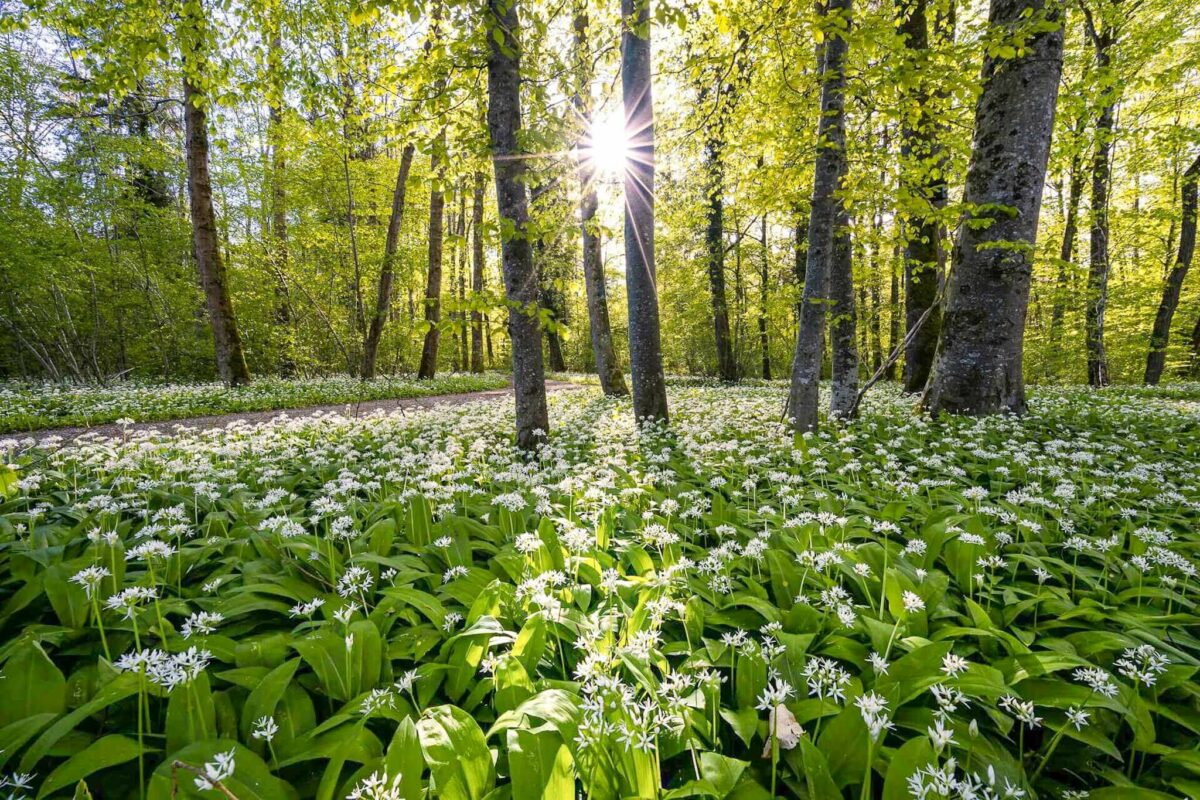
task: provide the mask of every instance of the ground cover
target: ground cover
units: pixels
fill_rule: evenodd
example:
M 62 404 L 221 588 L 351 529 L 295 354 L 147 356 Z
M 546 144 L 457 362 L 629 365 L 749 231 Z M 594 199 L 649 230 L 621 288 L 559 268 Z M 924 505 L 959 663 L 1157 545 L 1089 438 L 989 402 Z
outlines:
M 0 485 L 0 780 L 13 797 L 71 796 L 82 779 L 96 797 L 378 798 L 685 797 L 1147 798 L 1200 796 L 1196 575 L 1200 404 L 1194 386 L 1162 391 L 1047 389 L 1034 394 L 1029 416 L 934 421 L 912 414 L 911 401 L 881 388 L 851 425 L 795 439 L 780 421 L 783 387 L 672 389 L 672 429 L 636 434 L 626 405 L 587 390 L 550 396 L 554 431 L 532 460 L 513 451 L 508 403 L 481 403 L 411 415 L 291 420 L 169 437 L 149 433 L 43 451 L 5 440 Z
M 495 372 L 479 375 L 456 373 L 421 382 L 412 376 L 383 376 L 368 382 L 345 376 L 297 379 L 263 377 L 244 387 L 230 388 L 218 382 L 163 384 L 144 382 L 120 382 L 108 387 L 20 381 L 0 382 L 0 433 L 35 430 L 63 426 L 91 426 L 126 419 L 140 423 L 221 414 L 472 392 L 502 388 L 508 378 Z

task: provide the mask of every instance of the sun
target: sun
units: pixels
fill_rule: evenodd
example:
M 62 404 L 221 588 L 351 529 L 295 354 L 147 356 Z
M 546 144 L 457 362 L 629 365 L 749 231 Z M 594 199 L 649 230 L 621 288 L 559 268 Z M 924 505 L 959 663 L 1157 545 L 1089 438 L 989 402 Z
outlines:
M 595 169 L 601 174 L 615 177 L 625 172 L 628 145 L 624 117 L 619 114 L 613 114 L 593 120 L 587 139 L 582 149 L 583 157 L 591 161 Z

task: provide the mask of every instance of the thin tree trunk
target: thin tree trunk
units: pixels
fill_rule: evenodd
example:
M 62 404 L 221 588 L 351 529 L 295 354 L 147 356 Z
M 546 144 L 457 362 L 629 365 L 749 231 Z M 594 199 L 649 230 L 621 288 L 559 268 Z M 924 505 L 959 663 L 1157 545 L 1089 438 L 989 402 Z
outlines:
M 869 293 L 871 312 L 870 316 L 871 348 L 871 370 L 876 373 L 882 365 L 883 361 L 881 321 L 880 292 L 877 273 L 870 284 Z
M 532 450 L 543 439 L 549 427 L 541 343 L 537 314 L 538 282 L 528 235 L 529 219 L 528 197 L 525 181 L 526 161 L 518 139 L 522 127 L 520 97 L 520 51 L 517 0 L 488 0 L 487 39 L 489 48 L 488 71 L 488 126 L 490 132 L 499 217 L 511 224 L 512 234 L 502 237 L 502 257 L 504 278 L 509 305 L 509 327 L 516 412 L 516 443 L 521 449 Z
M 902 251 L 897 245 L 894 249 L 889 265 L 890 286 L 889 291 L 889 337 L 888 352 L 892 353 L 900 342 L 900 320 L 901 316 L 900 299 L 900 278 L 896 267 L 902 256 Z M 885 377 L 889 382 L 896 379 L 896 359 L 889 359 L 885 371 Z
M 1065 313 L 1066 299 L 1070 282 L 1069 270 L 1074 257 L 1074 248 L 1078 230 L 1078 211 L 1083 185 L 1083 174 L 1079 155 L 1074 155 L 1070 163 L 1068 181 L 1068 195 L 1065 212 L 1063 239 L 1060 247 L 1056 294 L 1051 313 L 1050 340 L 1056 342 L 1060 340 Z
M 722 381 L 732 382 L 737 380 L 737 366 L 732 344 L 726 291 L 724 257 L 725 252 L 724 229 L 724 182 L 722 156 L 723 143 L 716 132 L 720 130 L 719 124 L 712 127 L 713 132 L 704 145 L 704 168 L 708 179 L 706 210 L 705 247 L 718 375 Z
M 830 336 L 832 367 L 832 379 L 830 413 L 844 418 L 854 414 L 858 389 L 858 365 L 859 357 L 856 341 L 857 317 L 854 292 L 852 246 L 849 215 L 844 203 L 838 201 L 835 213 L 834 252 L 830 267 L 829 287 L 831 306 Z M 844 180 L 847 170 L 844 151 L 841 171 Z
M 562 340 L 558 330 L 547 327 L 546 332 L 550 369 L 555 372 L 566 372 L 566 366 L 562 346 Z M 543 293 L 543 304 L 548 311 L 554 324 L 565 324 L 565 313 L 562 296 L 556 287 L 550 286 Z
M 483 231 L 484 195 L 487 179 L 481 171 L 475 175 L 472 209 L 472 291 L 473 298 L 471 316 L 471 371 L 476 374 L 484 371 L 483 352 L 483 316 L 480 306 L 484 289 L 484 269 L 485 265 Z
M 440 335 L 440 324 L 441 312 L 440 301 L 442 274 L 444 207 L 444 194 L 439 183 L 444 173 L 440 151 L 444 148 L 445 134 L 443 130 L 431 153 L 431 174 L 435 178 L 430 194 L 430 207 L 428 231 L 428 264 L 424 308 L 424 319 L 428 326 L 425 334 L 418 374 L 419 379 L 432 379 L 436 375 Z
M 899 5 L 900 29 L 905 38 L 905 47 L 918 74 L 918 84 L 910 96 L 920 109 L 914 121 L 905 120 L 901 127 L 901 162 L 906 167 L 910 207 L 907 211 L 904 229 L 906 233 L 904 257 L 905 305 L 906 329 L 915 333 L 908 337 L 904 355 L 903 388 L 907 393 L 924 391 L 932 367 L 941 326 L 941 309 L 936 307 L 941 279 L 939 266 L 940 226 L 937 214 L 945 206 L 947 194 L 943 173 L 944 157 L 938 138 L 938 124 L 930 108 L 932 97 L 927 85 L 928 64 L 930 56 L 926 0 L 908 0 Z M 925 319 L 918 329 L 918 320 Z
M 817 5 L 825 35 L 820 73 L 822 82 L 818 139 L 809 222 L 808 242 L 803 299 L 789 395 L 789 410 L 796 432 L 814 431 L 818 424 L 818 395 L 823 357 L 827 307 L 830 297 L 831 264 L 839 257 L 835 252 L 838 237 L 835 230 L 840 220 L 838 209 L 842 204 L 835 194 L 840 189 L 845 169 L 845 64 L 848 46 L 840 25 L 829 25 L 829 18 L 836 15 L 849 22 L 852 7 L 851 0 L 828 0 Z
M 403 149 L 394 189 L 377 291 L 376 304 L 364 342 L 361 377 L 368 380 L 375 377 L 377 354 L 383 330 L 391 308 L 391 295 L 394 278 L 394 267 L 406 198 L 406 187 L 415 150 L 414 145 L 408 144 Z
M 285 178 L 287 164 L 283 141 L 283 101 L 282 37 L 278 17 L 274 16 L 271 22 L 272 28 L 268 58 L 268 67 L 270 91 L 268 114 L 268 143 L 271 151 L 270 174 L 271 200 L 271 247 L 269 252 L 276 284 L 274 292 L 275 306 L 272 316 L 279 348 L 278 367 L 281 377 L 292 377 L 296 370 L 294 349 L 295 336 L 289 287 L 285 276 L 288 262 L 288 239 Z
M 651 80 L 651 60 L 649 0 L 620 0 L 623 21 L 621 42 L 622 88 L 628 141 L 625 183 L 625 221 L 624 230 L 631 366 L 633 378 L 633 404 L 636 419 L 668 420 L 666 387 L 662 361 L 654 250 L 654 185 L 655 169 L 654 122 Z
M 581 3 L 576 8 L 574 20 L 575 91 L 572 99 L 584 131 L 579 151 L 578 175 L 581 187 L 580 213 L 583 269 L 588 312 L 591 344 L 597 372 L 603 394 L 610 396 L 625 396 L 629 393 L 614 347 L 609 314 L 600 235 L 596 219 L 598 203 L 594 180 L 595 165 L 587 156 L 592 118 L 591 99 L 591 55 L 588 40 L 589 19 L 585 4 Z
M 457 273 L 457 287 L 458 309 L 457 313 L 459 356 L 459 369 L 467 371 L 470 357 L 466 304 L 466 278 L 468 257 L 466 250 L 466 240 L 467 228 L 465 183 L 460 183 L 459 191 L 458 230 L 458 242 L 455 247 L 458 266 Z
M 1195 249 L 1197 230 L 1197 184 L 1200 177 L 1200 156 L 1184 172 L 1181 188 L 1181 203 L 1182 215 L 1180 227 L 1178 253 L 1173 267 L 1166 280 L 1152 331 L 1144 378 L 1146 384 L 1157 385 L 1163 372 L 1173 316 L 1178 304 L 1183 283 L 1191 264 Z
M 1038 221 L 1063 60 L 1063 33 L 1059 5 L 1043 0 L 992 0 L 988 19 L 992 30 L 1009 30 L 1028 16 L 1044 14 L 1054 29 L 1037 33 L 1026 40 L 1022 55 L 1009 59 L 986 55 L 982 75 L 983 90 L 977 102 L 972 152 L 966 179 L 964 205 L 976 211 L 959 228 L 947 290 L 943 331 L 933 375 L 922 402 L 929 411 L 982 415 L 1006 411 L 1021 413 L 1026 407 L 1022 368 L 1023 342 Z
M 1111 48 L 1115 42 L 1113 29 L 1105 23 L 1097 32 L 1089 15 L 1087 19 L 1087 27 L 1095 48 L 1095 59 L 1099 81 L 1104 82 L 1100 113 L 1095 126 L 1095 145 L 1092 164 L 1090 250 L 1085 322 L 1088 378 L 1090 386 L 1099 387 L 1107 385 L 1109 381 L 1107 357 L 1104 343 L 1110 260 L 1108 243 L 1110 230 L 1108 211 L 1111 176 L 1111 154 L 1115 121 L 1116 93 L 1110 72 Z
M 803 296 L 808 248 L 808 234 L 809 220 L 800 204 L 796 203 L 794 210 L 795 225 L 794 232 L 794 255 L 793 272 L 796 289 L 795 315 L 797 331 L 803 305 Z
M 193 249 L 213 335 L 218 374 L 227 385 L 236 386 L 250 383 L 250 376 L 229 290 L 225 264 L 221 253 L 219 236 L 213 203 L 209 165 L 210 151 L 206 111 L 207 99 L 193 81 L 205 73 L 204 42 L 206 27 L 202 3 L 189 4 L 181 48 L 184 66 L 184 97 L 185 149 L 187 166 L 189 206 L 193 232 Z
M 760 277 L 760 307 L 758 321 L 760 345 L 762 364 L 762 376 L 764 380 L 772 380 L 771 368 L 768 325 L 768 311 L 770 272 L 770 254 L 768 236 L 768 216 L 766 212 L 761 215 L 760 227 L 763 249 Z

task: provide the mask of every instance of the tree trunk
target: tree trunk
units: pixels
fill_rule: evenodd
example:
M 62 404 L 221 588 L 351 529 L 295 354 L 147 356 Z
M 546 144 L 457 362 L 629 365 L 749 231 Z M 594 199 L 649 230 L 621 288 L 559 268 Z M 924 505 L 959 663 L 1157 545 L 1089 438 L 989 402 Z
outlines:
M 512 234 L 502 237 L 502 258 L 504 278 L 509 305 L 509 327 L 516 412 L 516 443 L 521 449 L 532 450 L 542 440 L 549 427 L 541 343 L 537 312 L 538 282 L 528 235 L 529 211 L 525 177 L 526 159 L 517 139 L 521 130 L 519 24 L 516 0 L 488 0 L 488 115 L 499 217 L 511 224 Z
M 1145 384 L 1157 386 L 1164 368 L 1172 320 L 1179 301 L 1181 290 L 1194 254 L 1197 230 L 1197 184 L 1200 177 L 1200 156 L 1184 172 L 1181 188 L 1181 205 L 1182 213 L 1178 251 L 1174 266 L 1166 280 L 1152 331 L 1144 378 Z
M 831 264 L 839 257 L 835 250 L 839 237 L 835 230 L 841 218 L 838 209 L 842 204 L 836 193 L 840 189 L 845 169 L 845 110 L 844 106 L 845 68 L 848 46 L 840 25 L 831 25 L 828 19 L 836 14 L 848 23 L 852 8 L 851 0 L 829 0 L 818 5 L 822 27 L 826 30 L 820 74 L 822 83 L 820 110 L 812 199 L 810 206 L 807 257 L 802 306 L 789 395 L 789 409 L 794 429 L 799 432 L 816 430 L 818 423 L 818 397 L 824 346 L 826 316 L 830 295 Z
M 1063 59 L 1063 29 L 1059 23 L 1053 30 L 1038 32 L 1026 41 L 1024 53 L 1009 60 L 986 55 L 982 75 L 982 92 L 977 102 L 972 152 L 966 179 L 964 205 L 973 211 L 973 219 L 965 220 L 958 233 L 947 290 L 943 331 L 933 375 L 922 403 L 930 411 L 981 415 L 1007 411 L 1021 413 L 1026 408 L 1022 368 L 1022 349 L 1037 229 Z M 992 0 L 988 22 L 993 30 L 1010 30 L 1029 15 L 1045 14 L 1051 24 L 1060 22 L 1059 6 L 1042 0 Z
M 723 196 L 724 186 L 722 156 L 723 143 L 714 133 L 705 143 L 704 167 L 708 181 L 707 188 L 705 244 L 718 375 L 722 381 L 733 382 L 737 380 L 737 366 L 732 345 L 726 292 L 724 258 L 725 249 L 724 232 L 724 209 Z M 720 130 L 719 123 L 713 130 Z
M 455 248 L 457 265 L 457 289 L 458 309 L 457 314 L 459 362 L 459 369 L 467 371 L 470 357 L 466 304 L 466 278 L 468 258 L 466 248 L 467 223 L 465 182 L 460 182 L 459 188 L 458 233 L 458 241 Z
M 444 193 L 439 183 L 444 173 L 441 154 L 445 141 L 445 130 L 435 143 L 431 157 L 431 174 L 434 178 L 430 194 L 430 207 L 428 231 L 428 264 L 424 308 L 424 318 L 429 327 L 425 334 L 418 374 L 419 379 L 432 379 L 436 375 L 440 334 L 440 320 L 441 314 L 440 299 L 442 279 L 443 236 L 444 214 Z
M 483 233 L 484 195 L 487 177 L 481 172 L 475 175 L 472 211 L 472 286 L 473 304 L 471 314 L 471 373 L 482 373 L 484 369 L 483 354 L 483 316 L 480 306 L 484 289 L 484 269 L 485 263 Z
M 293 314 L 286 274 L 288 259 L 288 235 L 286 209 L 286 191 L 284 181 L 287 166 L 283 140 L 283 101 L 282 38 L 277 15 L 271 19 L 272 28 L 268 58 L 268 66 L 270 93 L 268 113 L 268 142 L 271 153 L 270 171 L 271 245 L 269 252 L 275 280 L 273 320 L 276 328 L 276 338 L 279 344 L 278 369 L 281 376 L 292 377 L 296 370 L 294 347 Z
M 760 227 L 763 249 L 760 276 L 760 308 L 758 321 L 760 345 L 762 364 L 762 376 L 764 380 L 772 380 L 769 343 L 768 320 L 769 287 L 770 279 L 770 254 L 768 238 L 768 216 L 765 211 L 761 216 Z
M 562 346 L 562 339 L 557 330 L 547 327 L 546 334 L 550 368 L 553 372 L 566 372 L 566 366 Z M 550 286 L 543 293 L 543 302 L 546 309 L 550 312 L 550 316 L 554 324 L 563 324 L 565 315 L 563 299 L 557 288 Z
M 1059 342 L 1065 313 L 1066 299 L 1070 281 L 1069 271 L 1074 255 L 1074 248 L 1078 230 L 1078 211 L 1083 185 L 1083 174 L 1080 162 L 1080 158 L 1077 154 L 1071 159 L 1068 180 L 1068 195 L 1065 213 L 1063 237 L 1060 247 L 1056 294 L 1051 313 L 1050 337 L 1052 342 Z
M 889 289 L 889 338 L 888 353 L 893 353 L 900 342 L 900 280 L 897 270 L 897 262 L 902 258 L 902 252 L 898 246 L 894 250 L 889 265 L 890 284 Z M 896 359 L 889 359 L 885 372 L 885 379 L 889 381 L 896 380 Z
M 924 391 L 932 367 L 941 326 L 941 309 L 936 307 L 941 278 L 939 266 L 940 228 L 937 214 L 946 204 L 947 192 L 942 170 L 945 159 L 938 138 L 937 123 L 929 108 L 933 98 L 928 88 L 929 34 L 925 0 L 908 0 L 899 4 L 900 28 L 910 60 L 918 73 L 917 84 L 910 97 L 920 109 L 914 122 L 907 117 L 901 127 L 901 162 L 906 168 L 910 207 L 905 216 L 906 237 L 904 255 L 905 307 L 906 328 L 910 333 L 904 352 L 903 390 L 908 393 Z
M 574 22 L 575 91 L 572 99 L 584 132 L 579 148 L 578 174 L 581 187 L 580 209 L 583 269 L 589 321 L 591 344 L 597 372 L 603 393 L 608 396 L 624 396 L 629 394 L 613 344 L 602 255 L 602 245 L 596 219 L 598 202 L 594 181 L 595 165 L 586 155 L 590 141 L 592 120 L 591 93 L 592 70 L 588 32 L 589 20 L 584 3 L 576 7 Z
M 845 418 L 853 414 L 858 393 L 858 352 L 855 338 L 857 322 L 852 266 L 852 244 L 849 227 L 850 219 L 844 204 L 839 199 L 835 213 L 834 252 L 830 267 L 829 288 L 831 303 L 830 339 L 832 363 L 832 380 L 830 414 Z M 843 149 L 841 173 L 845 177 L 847 167 Z
M 808 232 L 809 220 L 800 204 L 796 203 L 794 207 L 795 226 L 794 231 L 794 256 L 793 271 L 796 288 L 796 301 L 794 310 L 798 329 L 803 303 L 802 297 L 805 283 L 805 277 L 808 247 Z
M 1108 241 L 1110 228 L 1108 210 L 1111 175 L 1111 155 L 1115 118 L 1116 94 L 1109 68 L 1114 37 L 1112 29 L 1105 23 L 1097 33 L 1089 15 L 1087 25 L 1094 44 L 1098 78 L 1104 85 L 1099 116 L 1096 123 L 1095 142 L 1092 165 L 1090 247 L 1086 315 L 1085 319 L 1088 379 L 1091 386 L 1100 387 L 1108 384 L 1109 378 L 1104 336 L 1110 266 Z
M 377 353 L 382 334 L 391 306 L 391 295 L 394 278 L 394 266 L 406 197 L 406 187 L 415 149 L 411 143 L 404 147 L 393 193 L 391 212 L 386 233 L 385 244 L 377 290 L 376 304 L 364 342 L 361 377 L 368 380 L 375 377 Z
M 634 412 L 637 420 L 655 419 L 667 422 L 668 415 L 665 379 L 662 362 L 654 251 L 654 121 L 652 96 L 649 0 L 620 0 L 623 22 L 621 44 L 621 72 L 626 132 L 628 138 L 625 183 L 625 222 L 624 227 L 627 295 Z
M 227 385 L 236 386 L 250 383 L 250 376 L 227 282 L 226 267 L 222 256 L 213 202 L 209 164 L 210 150 L 205 107 L 207 99 L 196 83 L 206 72 L 203 52 L 206 29 L 202 5 L 194 4 L 188 16 L 181 49 L 184 63 L 184 99 L 183 108 L 190 216 L 192 221 L 194 255 L 213 333 L 218 374 Z

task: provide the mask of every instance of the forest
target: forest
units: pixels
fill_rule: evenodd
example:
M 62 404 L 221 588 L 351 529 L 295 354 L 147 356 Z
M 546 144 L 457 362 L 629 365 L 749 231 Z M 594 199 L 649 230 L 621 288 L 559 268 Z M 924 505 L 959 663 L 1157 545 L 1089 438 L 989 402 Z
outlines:
M 0 0 L 0 797 L 87 800 L 623 800 L 1200 799 L 1200 287 L 1191 279 L 1200 204 L 1200 5 L 1179 0 Z

